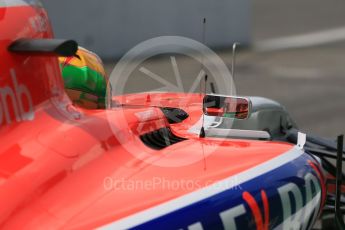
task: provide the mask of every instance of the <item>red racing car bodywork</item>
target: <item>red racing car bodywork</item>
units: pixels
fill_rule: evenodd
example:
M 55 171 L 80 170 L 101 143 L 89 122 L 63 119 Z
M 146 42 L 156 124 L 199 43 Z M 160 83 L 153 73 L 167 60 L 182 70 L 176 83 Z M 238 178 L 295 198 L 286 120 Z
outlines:
M 199 120 L 202 115 L 203 94 L 190 94 L 185 107 L 179 107 L 189 115 L 184 121 L 176 124 L 169 123 L 161 109 L 154 106 L 155 98 L 166 107 L 177 107 L 186 98 L 185 94 L 171 93 L 131 95 L 115 97 L 114 102 L 124 105 L 120 110 L 86 110 L 73 105 L 65 92 L 57 57 L 48 53 L 15 53 L 8 50 L 12 43 L 21 38 L 52 39 L 53 35 L 45 10 L 31 1 L 0 1 L 0 57 L 0 229 L 83 229 L 107 227 L 115 229 L 137 228 L 148 229 L 164 227 L 174 229 L 188 228 L 193 229 L 257 229 L 286 228 L 294 224 L 304 228 L 310 228 L 317 218 L 324 204 L 326 192 L 324 176 L 319 161 L 291 143 L 238 139 L 201 138 L 189 132 L 189 128 Z M 174 141 L 174 145 L 152 148 L 153 143 L 146 135 L 159 135 L 156 130 L 166 130 Z M 173 163 L 192 162 L 178 167 L 162 167 Z

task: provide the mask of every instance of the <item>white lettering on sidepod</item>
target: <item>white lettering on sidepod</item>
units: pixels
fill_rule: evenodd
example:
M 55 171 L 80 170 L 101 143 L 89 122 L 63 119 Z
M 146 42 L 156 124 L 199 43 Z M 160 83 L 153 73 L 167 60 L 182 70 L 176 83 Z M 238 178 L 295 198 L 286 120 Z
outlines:
M 32 98 L 30 92 L 27 87 L 23 84 L 18 83 L 15 71 L 11 68 L 11 79 L 13 84 L 13 88 L 9 86 L 0 87 L 0 125 L 4 124 L 11 124 L 13 121 L 11 117 L 11 111 L 15 116 L 15 121 L 19 122 L 22 121 L 29 121 L 34 119 L 34 111 Z M 23 102 L 25 100 L 28 104 L 27 109 L 25 110 Z

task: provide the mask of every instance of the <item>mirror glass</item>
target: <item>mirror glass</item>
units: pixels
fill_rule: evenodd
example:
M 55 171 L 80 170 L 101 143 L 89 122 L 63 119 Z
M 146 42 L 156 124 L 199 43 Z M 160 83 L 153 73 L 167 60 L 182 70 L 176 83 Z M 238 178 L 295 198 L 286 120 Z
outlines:
M 249 99 L 247 98 L 246 98 L 227 96 L 211 95 L 207 95 L 204 97 L 203 104 L 203 111 L 205 115 L 210 116 L 214 116 L 228 118 L 242 119 L 246 119 L 249 117 L 251 104 Z

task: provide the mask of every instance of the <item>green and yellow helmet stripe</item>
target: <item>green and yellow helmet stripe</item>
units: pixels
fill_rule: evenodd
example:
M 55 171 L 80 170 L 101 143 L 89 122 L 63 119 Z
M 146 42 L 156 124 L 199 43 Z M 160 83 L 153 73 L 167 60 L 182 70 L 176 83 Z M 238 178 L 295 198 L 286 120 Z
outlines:
M 82 106 L 87 104 L 87 108 L 104 108 L 105 104 L 105 95 L 106 97 L 108 79 L 105 72 L 102 62 L 99 57 L 95 54 L 80 47 L 75 57 L 60 57 L 59 60 L 62 71 L 62 74 L 64 81 L 66 91 L 69 95 L 72 101 Z M 96 104 L 93 106 L 89 106 L 93 103 Z

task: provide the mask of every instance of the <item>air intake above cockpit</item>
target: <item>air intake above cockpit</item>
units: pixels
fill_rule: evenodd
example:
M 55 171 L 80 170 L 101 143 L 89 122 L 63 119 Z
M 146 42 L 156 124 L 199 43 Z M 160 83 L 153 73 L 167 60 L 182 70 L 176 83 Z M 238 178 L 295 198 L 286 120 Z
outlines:
M 163 128 L 158 130 L 157 130 L 140 136 L 140 138 L 145 145 L 151 148 L 156 150 L 160 150 L 172 145 L 180 142 L 186 140 L 186 139 L 177 136 L 173 134 L 170 128 Z

